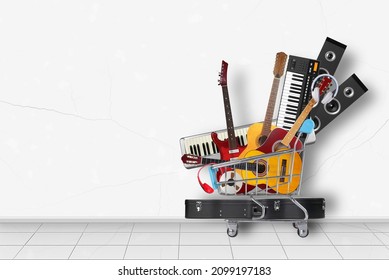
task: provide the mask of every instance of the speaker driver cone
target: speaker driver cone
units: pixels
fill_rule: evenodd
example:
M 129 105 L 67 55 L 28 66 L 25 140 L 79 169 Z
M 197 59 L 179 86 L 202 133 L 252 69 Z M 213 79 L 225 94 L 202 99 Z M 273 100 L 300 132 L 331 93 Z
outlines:
M 332 101 L 326 104 L 325 104 L 324 108 L 327 113 L 331 115 L 335 115 L 339 113 L 341 108 L 341 104 L 340 103 L 337 99 L 333 99 Z
M 343 91 L 343 92 L 346 97 L 350 98 L 354 95 L 354 91 L 353 88 L 349 87 L 346 87 Z
M 316 116 L 313 118 L 314 124 L 314 131 L 318 131 L 316 130 L 320 129 L 321 123 L 320 119 Z

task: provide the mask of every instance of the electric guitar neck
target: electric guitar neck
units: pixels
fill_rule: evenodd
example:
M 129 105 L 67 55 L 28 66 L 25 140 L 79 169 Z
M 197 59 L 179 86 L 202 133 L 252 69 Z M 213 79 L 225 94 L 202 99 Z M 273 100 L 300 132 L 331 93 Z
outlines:
M 215 143 L 219 150 L 221 155 L 221 159 L 226 160 L 230 160 L 230 159 L 238 157 L 243 150 L 245 148 L 237 144 L 234 127 L 229 96 L 227 84 L 227 71 L 228 65 L 226 61 L 222 61 L 221 71 L 219 75 L 220 77 L 219 84 L 222 88 L 225 116 L 227 128 L 227 132 L 228 136 L 227 140 L 221 140 L 218 138 L 216 133 L 212 133 L 211 136 L 212 139 Z

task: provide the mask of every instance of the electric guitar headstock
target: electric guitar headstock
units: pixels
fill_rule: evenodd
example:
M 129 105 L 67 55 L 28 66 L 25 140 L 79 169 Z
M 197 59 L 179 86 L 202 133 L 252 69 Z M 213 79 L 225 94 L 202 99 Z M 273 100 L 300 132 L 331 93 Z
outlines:
M 312 98 L 316 103 L 319 101 L 319 97 L 327 92 L 329 92 L 328 91 L 332 85 L 332 80 L 330 77 L 326 76 L 324 77 L 323 77 L 316 87 L 317 89 L 318 87 L 318 96 L 314 96 L 316 95 L 313 93 L 312 94 Z
M 275 78 L 279 78 L 283 75 L 286 62 L 287 59 L 287 55 L 283 52 L 278 52 L 276 55 L 276 59 L 274 67 L 273 74 Z
M 223 60 L 222 63 L 221 70 L 219 74 L 220 78 L 218 81 L 219 85 L 223 86 L 227 86 L 227 73 L 228 63 Z

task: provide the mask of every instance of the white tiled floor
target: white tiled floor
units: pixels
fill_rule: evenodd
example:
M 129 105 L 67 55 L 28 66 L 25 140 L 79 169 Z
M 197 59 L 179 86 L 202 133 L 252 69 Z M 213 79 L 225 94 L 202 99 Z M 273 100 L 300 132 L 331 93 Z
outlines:
M 105 245 L 103 246 L 100 245 L 96 246 L 76 246 L 70 257 L 70 259 L 122 259 L 126 250 L 126 246 L 113 246 Z
M 122 245 L 126 246 L 128 243 L 131 233 L 106 233 L 108 232 L 99 233 L 93 232 L 95 233 L 87 233 L 85 232 L 79 240 L 77 244 L 78 245 L 83 245 L 96 246 L 100 245 L 107 246 Z
M 200 222 L 185 221 L 180 223 L 164 222 L 152 223 L 148 222 L 122 223 L 0 223 L 0 259 L 389 259 L 389 221 L 380 223 L 330 222 L 309 222 L 310 234 L 305 238 L 300 238 L 290 222 L 275 222 L 239 223 L 239 234 L 233 238 L 228 237 L 226 233 L 226 225 L 224 221 Z
M 204 246 L 209 245 L 207 246 L 218 245 L 230 245 L 229 240 L 229 239 L 226 233 L 216 233 L 198 232 L 196 233 L 181 233 L 180 236 L 180 245 Z
M 70 233 L 66 232 L 62 233 L 61 232 L 51 233 L 40 233 L 38 232 L 33 235 L 31 239 L 27 242 L 26 246 L 35 245 L 54 245 L 52 246 L 58 245 L 62 246 L 63 245 L 76 245 L 82 234 L 83 233 Z
M 179 245 L 179 238 L 180 234 L 178 233 L 168 233 L 164 232 L 160 233 L 155 232 L 147 233 L 148 232 L 141 233 L 137 233 L 133 232 L 131 235 L 129 242 L 129 245 L 142 245 L 146 246 L 151 245 Z
M 342 259 L 342 257 L 334 246 L 307 246 L 303 245 L 305 246 L 284 246 L 284 249 L 289 259 Z
M 127 259 L 178 259 L 179 247 L 180 246 L 128 246 L 127 249 L 126 254 L 124 258 Z
M 314 232 L 310 233 L 307 237 L 303 238 L 299 237 L 296 232 L 294 233 L 278 233 L 279 238 L 281 242 L 281 244 L 285 245 L 312 246 L 327 246 L 332 245 L 331 242 L 324 233 L 318 232 Z
M 232 246 L 232 248 L 234 259 L 287 259 L 287 257 L 282 246 L 271 246 L 265 245 L 267 246 Z
M 231 248 L 230 246 L 215 246 L 212 245 L 208 246 L 180 246 L 180 256 L 179 254 L 180 259 L 232 259 L 232 255 Z

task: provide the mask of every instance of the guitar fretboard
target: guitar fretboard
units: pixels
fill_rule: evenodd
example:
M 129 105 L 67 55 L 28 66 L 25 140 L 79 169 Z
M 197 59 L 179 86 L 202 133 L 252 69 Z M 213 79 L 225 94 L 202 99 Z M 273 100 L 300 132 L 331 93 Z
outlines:
M 261 134 L 263 136 L 268 136 L 271 130 L 272 121 L 273 117 L 274 109 L 277 97 L 277 95 L 280 79 L 275 77 L 274 76 L 271 92 L 268 103 L 268 106 L 266 112 Z
M 229 97 L 228 89 L 226 85 L 222 87 L 224 105 L 225 115 L 226 120 L 228 137 L 229 149 L 233 150 L 237 149 L 237 145 L 235 137 L 234 126 L 232 116 L 231 107 Z

